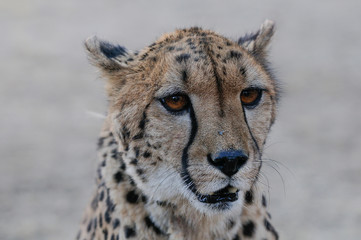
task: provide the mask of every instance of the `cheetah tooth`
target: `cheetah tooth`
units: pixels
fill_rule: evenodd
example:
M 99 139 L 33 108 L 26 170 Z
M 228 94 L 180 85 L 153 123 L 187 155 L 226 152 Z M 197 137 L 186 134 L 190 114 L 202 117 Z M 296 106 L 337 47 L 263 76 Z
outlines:
M 229 193 L 235 193 L 239 190 L 237 188 L 233 187 L 228 187 L 228 189 L 227 189 Z

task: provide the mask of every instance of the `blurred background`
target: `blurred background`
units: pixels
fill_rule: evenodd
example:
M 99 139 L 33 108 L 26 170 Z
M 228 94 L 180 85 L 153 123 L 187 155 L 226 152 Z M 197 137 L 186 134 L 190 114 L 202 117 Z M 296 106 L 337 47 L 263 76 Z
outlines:
M 74 239 L 83 211 L 94 189 L 96 141 L 102 122 L 96 113 L 105 114 L 107 106 L 103 83 L 93 67 L 88 64 L 82 42 L 89 36 L 96 35 L 135 50 L 148 45 L 163 33 L 179 28 L 197 25 L 214 30 L 235 40 L 245 33 L 257 29 L 267 17 L 277 23 L 277 31 L 272 43 L 270 59 L 283 86 L 284 93 L 279 109 L 279 115 L 268 142 L 265 158 L 278 161 L 266 163 L 263 169 L 268 178 L 269 186 L 270 209 L 274 224 L 283 239 L 361 239 L 361 152 L 361 0 L 304 0 L 300 1 L 272 0 L 245 1 L 237 0 L 221 1 L 217 0 L 149 1 L 114 0 L 98 1 L 94 0 L 62 1 L 28 0 L 1 0 L 0 5 L 0 117 L 0 239 L 10 240 L 21 239 Z

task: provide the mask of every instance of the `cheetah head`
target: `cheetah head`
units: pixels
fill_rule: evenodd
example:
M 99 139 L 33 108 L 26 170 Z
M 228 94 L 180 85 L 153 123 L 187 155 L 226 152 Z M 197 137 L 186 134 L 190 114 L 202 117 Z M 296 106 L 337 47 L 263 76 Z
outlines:
M 243 195 L 257 179 L 261 166 L 261 157 L 266 138 L 275 117 L 277 98 L 277 89 L 275 81 L 267 67 L 266 50 L 275 27 L 271 21 L 266 21 L 258 31 L 240 38 L 238 42 L 232 41 L 213 32 L 195 28 L 183 29 L 164 35 L 157 41 L 139 52 L 131 52 L 123 47 L 99 40 L 95 37 L 88 39 L 85 44 L 91 61 L 100 69 L 101 73 L 107 81 L 106 86 L 109 97 L 109 109 L 108 116 L 112 131 L 118 141 L 126 167 L 126 172 L 132 178 L 139 189 L 152 200 L 171 203 L 182 209 L 196 209 L 203 213 L 219 213 L 240 209 L 243 204 Z

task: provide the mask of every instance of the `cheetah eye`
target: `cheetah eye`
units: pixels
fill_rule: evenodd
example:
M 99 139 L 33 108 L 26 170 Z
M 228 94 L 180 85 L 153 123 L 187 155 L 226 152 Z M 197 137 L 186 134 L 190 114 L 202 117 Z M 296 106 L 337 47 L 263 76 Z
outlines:
M 250 88 L 246 89 L 241 92 L 241 96 L 240 96 L 242 104 L 247 108 L 251 109 L 257 106 L 262 96 L 262 89 L 254 88 Z
M 189 99 L 187 95 L 181 94 L 174 94 L 161 99 L 161 102 L 165 108 L 169 111 L 174 113 L 178 113 L 182 111 L 187 109 L 189 106 Z

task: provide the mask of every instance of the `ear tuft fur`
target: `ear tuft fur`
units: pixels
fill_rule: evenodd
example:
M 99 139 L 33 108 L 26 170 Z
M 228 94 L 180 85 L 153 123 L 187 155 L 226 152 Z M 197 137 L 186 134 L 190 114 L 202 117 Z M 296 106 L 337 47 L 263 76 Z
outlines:
M 275 26 L 273 21 L 270 20 L 266 20 L 258 31 L 254 33 L 247 34 L 238 40 L 238 44 L 242 46 L 250 52 L 256 55 L 262 55 L 265 53 L 266 49 L 269 44 L 272 37 L 274 33 Z
M 110 43 L 106 41 L 99 40 L 96 36 L 94 36 L 87 39 L 84 44 L 89 56 L 90 62 L 99 68 L 103 71 L 107 72 L 111 72 L 116 71 L 128 66 L 127 60 L 130 56 L 132 54 L 128 52 L 127 49 L 119 45 L 115 45 Z

